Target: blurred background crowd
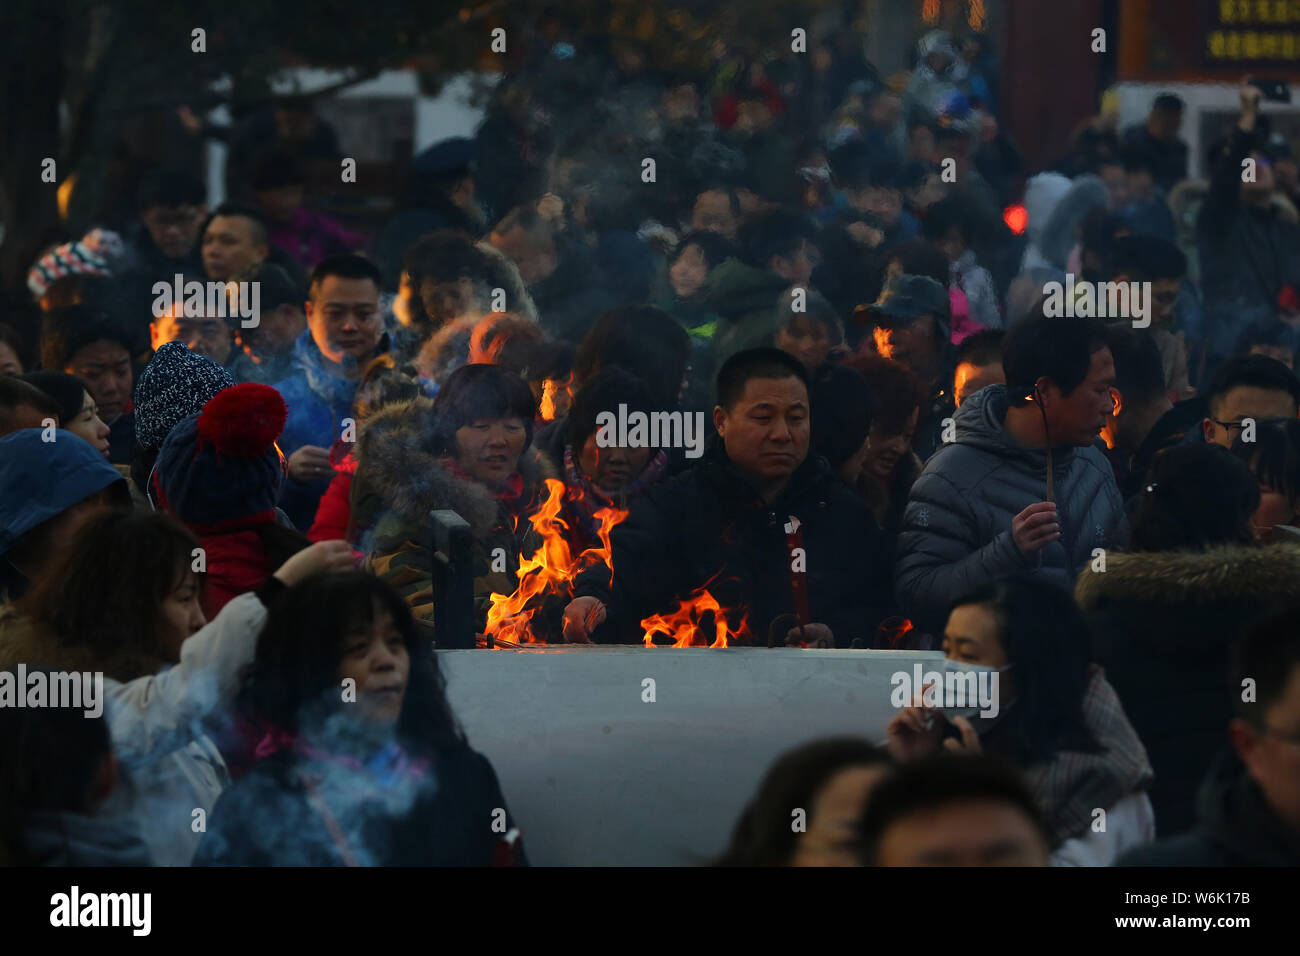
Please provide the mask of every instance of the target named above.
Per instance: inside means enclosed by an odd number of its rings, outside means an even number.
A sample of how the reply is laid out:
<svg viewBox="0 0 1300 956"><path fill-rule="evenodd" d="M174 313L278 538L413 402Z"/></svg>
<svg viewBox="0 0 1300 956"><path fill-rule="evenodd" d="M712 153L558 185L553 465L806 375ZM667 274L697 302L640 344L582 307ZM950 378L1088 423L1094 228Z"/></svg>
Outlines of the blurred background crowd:
<svg viewBox="0 0 1300 956"><path fill-rule="evenodd" d="M14 860L127 862L524 863L515 823L489 829L490 808L506 806L492 767L456 727L429 644L450 608L428 515L450 509L469 525L473 608L464 642L643 643L655 614L693 613L743 645L943 650L952 669L1001 674L1005 716L993 723L907 706L888 727L888 746L826 740L779 761L738 826L721 863L1116 863L1294 863L1300 855L1300 631L1272 602L1300 598L1300 378L1300 165L1270 103L1286 86L1244 78L1220 123L1188 140L1188 102L1164 90L1126 124L1111 90L1064 136L1059 116L1019 144L1002 120L1015 95L979 3L926 4L888 74L870 59L869 22L855 4L818 4L763 43L739 26L673 58L656 31L593 29L583 15L548 6L504 27L500 60L472 135L442 137L384 169L330 122L330 94L268 95L232 110L207 110L206 88L154 112L147 151L89 121L84 136L113 144L101 166L23 186L6 165L3 258L9 285L0 321L0 665L100 670L111 680L108 726L3 710L5 841ZM699 462L678 443L604 442L601 416L620 410L702 416L710 438ZM540 557L569 557L535 605L501 608ZM1143 299L1088 313L1109 283L1138 284ZM1080 296L1065 319L1048 306L1053 282ZM336 703L340 679L359 690L364 722ZM58 187L53 222L21 194ZM491 51L491 10L466 11ZM194 806L213 812L206 835L187 826ZM790 831L791 807L808 808L814 826Z"/></svg>

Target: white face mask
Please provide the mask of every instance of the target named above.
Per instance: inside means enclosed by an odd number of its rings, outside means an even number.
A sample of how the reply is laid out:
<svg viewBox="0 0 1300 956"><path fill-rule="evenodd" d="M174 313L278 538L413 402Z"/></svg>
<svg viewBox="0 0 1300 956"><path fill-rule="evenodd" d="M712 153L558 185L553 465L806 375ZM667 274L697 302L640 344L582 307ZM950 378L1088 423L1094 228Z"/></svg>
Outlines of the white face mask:
<svg viewBox="0 0 1300 956"><path fill-rule="evenodd" d="M944 668L945 672L982 673L989 673L996 672L1000 673L1004 670L1009 669L1010 665L1006 668L1000 668L984 665L980 665L948 658L944 659Z"/></svg>
<svg viewBox="0 0 1300 956"><path fill-rule="evenodd" d="M1011 664L1001 668L944 658L944 674L976 674L974 687L975 701L970 700L969 695L960 707L945 696L944 716L951 722L953 718L960 716L970 720L978 733L982 733L989 729L1002 711L1001 690L1001 675L1015 666ZM965 687L970 688L969 681L962 680Z"/></svg>

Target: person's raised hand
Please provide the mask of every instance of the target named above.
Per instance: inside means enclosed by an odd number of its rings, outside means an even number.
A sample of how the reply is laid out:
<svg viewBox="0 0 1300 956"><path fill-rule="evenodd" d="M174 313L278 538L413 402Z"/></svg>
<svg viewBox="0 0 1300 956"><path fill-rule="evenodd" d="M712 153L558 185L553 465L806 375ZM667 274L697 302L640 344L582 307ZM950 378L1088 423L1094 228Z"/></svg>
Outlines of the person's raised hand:
<svg viewBox="0 0 1300 956"><path fill-rule="evenodd" d="M332 540L315 543L291 556L274 572L274 576L286 586L290 587L318 573L340 572L350 570L356 566L354 553L349 543L342 540Z"/></svg>
<svg viewBox="0 0 1300 956"><path fill-rule="evenodd" d="M186 132L193 136L199 135L203 129L203 122L188 105L182 105L177 107L177 116L179 120Z"/></svg>
<svg viewBox="0 0 1300 956"><path fill-rule="evenodd" d="M954 738L949 738L943 741L944 749L954 753L977 754L983 752L978 736L972 724L965 717L954 717L951 721L952 725L960 732L960 739Z"/></svg>
<svg viewBox="0 0 1300 956"><path fill-rule="evenodd" d="M903 708L889 724L887 730L887 750L897 761L904 762L927 756L938 748L942 732L942 720L934 713L920 707Z"/></svg>
<svg viewBox="0 0 1300 956"><path fill-rule="evenodd" d="M537 201L536 208L538 214L551 223L552 227L558 230L562 228L564 223L565 204L561 197L553 193L547 193Z"/></svg>
<svg viewBox="0 0 1300 956"><path fill-rule="evenodd" d="M1262 90L1251 84L1252 77L1246 76L1243 80L1238 92L1243 113L1252 114L1257 113L1262 99Z"/></svg>
<svg viewBox="0 0 1300 956"><path fill-rule="evenodd" d="M1027 507L1014 518L1012 524L1013 539L1018 549L1028 558L1034 557L1040 550L1061 537L1061 532L1056 504L1052 502L1037 502Z"/></svg>
<svg viewBox="0 0 1300 956"><path fill-rule="evenodd" d="M329 460L329 450L318 446L305 445L292 453L288 458L288 477L292 480L303 483L332 478L336 472Z"/></svg>

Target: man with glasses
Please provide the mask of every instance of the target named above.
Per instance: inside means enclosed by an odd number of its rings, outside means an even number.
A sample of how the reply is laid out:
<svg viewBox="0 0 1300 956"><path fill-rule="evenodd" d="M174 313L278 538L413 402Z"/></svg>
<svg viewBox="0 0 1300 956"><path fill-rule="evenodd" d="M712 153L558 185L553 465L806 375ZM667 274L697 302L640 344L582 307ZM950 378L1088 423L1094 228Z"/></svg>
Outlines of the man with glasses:
<svg viewBox="0 0 1300 956"><path fill-rule="evenodd" d="M1237 716L1227 726L1231 752L1224 753L1201 786L1199 823L1185 835L1134 850L1120 861L1121 865L1162 866L1300 866L1300 609L1292 608L1259 620L1244 634L1234 649L1233 672L1229 689Z"/></svg>
<svg viewBox="0 0 1300 956"><path fill-rule="evenodd" d="M1110 465L1093 443L1112 415L1116 373L1105 326L1099 319L1038 316L1023 318L1009 329L1002 348L1006 384L992 384L967 399L955 415L955 441L941 444L911 488L896 549L895 585L898 604L920 633L940 634L953 595L1000 576L1024 572L1067 586L1096 559L1096 549L1112 550L1125 539L1123 503Z"/></svg>
<svg viewBox="0 0 1300 956"><path fill-rule="evenodd" d="M219 365L228 366L235 356L232 331L225 318L218 314L209 314L205 308L194 314L187 310L185 300L175 301L170 309L155 317L150 324L150 347L155 352L167 342L179 341L191 350L210 359ZM195 276L183 278L182 282L205 281Z"/></svg>
<svg viewBox="0 0 1300 956"><path fill-rule="evenodd" d="M189 172L155 169L145 176L137 193L139 224L131 230L129 241L132 249L151 270L159 273L157 279L169 279L174 272L199 271L201 266L197 253L199 228L207 214L205 190L201 181Z"/></svg>
<svg viewBox="0 0 1300 956"><path fill-rule="evenodd" d="M288 457L288 477L280 505L297 527L305 531L311 524L320 499L335 473L328 450L342 436L344 419L351 417L353 400L362 371L371 359L388 351L390 345L379 304L380 271L369 259L351 253L325 258L312 273L306 305L307 328L294 343L292 357L293 373L275 386L280 391L288 407L288 420L278 444Z"/></svg>
<svg viewBox="0 0 1300 956"><path fill-rule="evenodd" d="M1205 441L1229 448L1243 431L1247 420L1258 422L1268 418L1283 417L1296 418L1300 413L1300 381L1291 370L1277 360L1259 355L1250 355L1232 359L1222 364L1216 372L1207 389L1206 399L1208 414L1201 423Z"/></svg>
<svg viewBox="0 0 1300 956"><path fill-rule="evenodd" d="M118 279L126 300L130 305L130 329L136 350L141 350L145 344L149 319L152 315L153 285L161 281L171 283L177 273L202 277L203 271L198 242L201 226L207 214L204 184L193 174L173 170L155 169L145 175L137 193L138 220L125 229L124 236L130 255L128 268Z"/></svg>

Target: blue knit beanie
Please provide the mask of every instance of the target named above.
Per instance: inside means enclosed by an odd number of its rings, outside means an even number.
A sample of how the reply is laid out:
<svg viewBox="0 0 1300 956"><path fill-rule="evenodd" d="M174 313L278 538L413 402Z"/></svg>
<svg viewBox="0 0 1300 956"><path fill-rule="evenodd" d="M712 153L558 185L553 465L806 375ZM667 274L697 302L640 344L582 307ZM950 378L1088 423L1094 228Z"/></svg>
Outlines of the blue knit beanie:
<svg viewBox="0 0 1300 956"><path fill-rule="evenodd" d="M227 370L206 357L190 351L182 342L164 343L141 372L134 391L135 432L137 444L146 449L158 449L173 427L187 416L198 412L218 392L235 385L235 381Z"/></svg>
<svg viewBox="0 0 1300 956"><path fill-rule="evenodd" d="M187 524L197 526L221 525L276 508L284 476L281 452L275 442L283 430L288 411L278 391L268 386L246 382L218 392L198 413L186 417L171 430L164 441L155 466L166 509Z"/></svg>

